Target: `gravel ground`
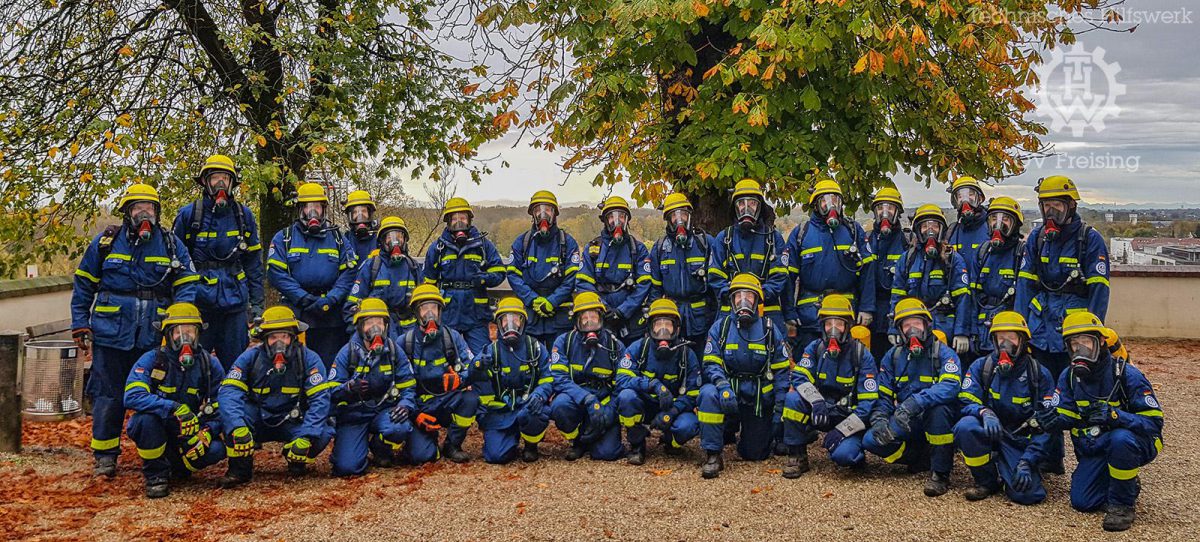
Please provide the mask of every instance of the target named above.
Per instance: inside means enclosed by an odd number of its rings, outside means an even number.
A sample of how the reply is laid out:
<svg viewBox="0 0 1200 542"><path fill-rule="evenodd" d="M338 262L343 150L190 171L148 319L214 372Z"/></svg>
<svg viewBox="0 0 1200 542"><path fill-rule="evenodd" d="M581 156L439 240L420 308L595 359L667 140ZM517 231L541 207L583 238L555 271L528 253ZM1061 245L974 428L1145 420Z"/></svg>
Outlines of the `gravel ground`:
<svg viewBox="0 0 1200 542"><path fill-rule="evenodd" d="M440 464L373 471L366 476L347 480L329 478L327 461L321 461L316 474L295 482L285 481L283 461L274 453L260 453L260 472L251 486L228 492L214 488L223 465L175 487L171 499L145 501L135 453L127 443L118 477L113 482L91 479L85 420L66 424L27 426L25 455L0 457L0 539L191 540L374 540L378 539L455 540L720 540L777 539L802 533L827 539L925 540L932 537L971 540L1049 540L1067 535L1120 540L1200 540L1200 513L1195 480L1200 477L1199 444L1185 435L1200 431L1200 407L1184 398L1199 395L1200 341L1129 340L1137 362L1153 381L1167 416L1164 453L1142 473L1143 493L1138 503L1138 521L1131 531L1113 536L1100 530L1101 514L1082 514L1069 509L1069 477L1050 476L1047 502L1033 507L1019 507L998 496L975 504L963 500L971 478L958 459L950 493L934 500L922 496L923 475L910 475L873 457L863 473L839 470L813 445L813 470L798 480L781 479L782 457L759 463L736 461L728 448L726 470L718 480L705 481L699 478L697 443L690 443L686 457L667 457L654 448L646 466L560 459L566 449L552 429L543 448L549 457L533 465ZM478 456L479 436L473 432L466 449Z"/></svg>

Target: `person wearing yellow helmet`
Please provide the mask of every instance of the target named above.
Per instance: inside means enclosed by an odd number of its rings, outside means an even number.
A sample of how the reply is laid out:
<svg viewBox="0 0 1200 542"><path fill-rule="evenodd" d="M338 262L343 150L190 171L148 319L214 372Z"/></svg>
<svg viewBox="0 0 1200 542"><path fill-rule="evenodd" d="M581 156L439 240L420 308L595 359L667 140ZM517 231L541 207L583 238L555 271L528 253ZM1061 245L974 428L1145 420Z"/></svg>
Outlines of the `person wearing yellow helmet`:
<svg viewBox="0 0 1200 542"><path fill-rule="evenodd" d="M926 204L918 208L911 220L918 242L899 258L891 295L892 313L902 299L913 297L920 299L933 317L933 327L952 338L953 349L961 354L971 350L971 338L975 330L974 306L970 291L970 271L960 254L946 242L945 236L947 225L943 212L936 205ZM900 337L894 326L888 330L894 345Z"/></svg>
<svg viewBox="0 0 1200 542"><path fill-rule="evenodd" d="M169 495L169 481L173 475L181 477L217 463L225 457L224 447L220 441L221 427L217 414L217 390L224 371L218 359L203 348L200 341L203 324L199 311L192 303L172 303L161 325L163 342L161 346L142 355L134 365L125 382L124 406L134 411L127 425L128 434L139 450L147 498L161 498Z"/></svg>
<svg viewBox="0 0 1200 542"><path fill-rule="evenodd" d="M863 439L863 448L888 462L906 464L912 472L931 470L923 491L927 497L938 497L948 491L953 460L953 441L952 426L957 419L960 407L957 396L962 383L962 366L956 353L933 336L934 318L920 298L908 297L896 304L893 316L894 326L903 338L903 342L890 350L881 361L877 383L879 394L869 418L870 427Z"/></svg>
<svg viewBox="0 0 1200 542"><path fill-rule="evenodd" d="M197 304L207 325L200 337L225 364L231 363L249 344L248 325L263 312L265 272L258 226L253 211L236 200L234 195L240 180L232 159L224 155L213 155L207 159L196 180L203 190L201 199L185 205L176 216L173 226L174 235L183 241L202 280L197 282Z"/></svg>
<svg viewBox="0 0 1200 542"><path fill-rule="evenodd" d="M760 300L765 315L780 329L786 329L783 303L784 293L789 284L788 266L780 261L787 243L776 227L774 210L766 201L761 185L753 179L744 179L735 184L731 204L734 225L723 230L716 235L712 247L707 274L709 288L713 290L721 301L728 299L730 278L741 273L752 273L760 282L765 296ZM730 306L722 304L716 320L730 312Z"/></svg>
<svg viewBox="0 0 1200 542"><path fill-rule="evenodd" d="M963 258L968 267L970 282L976 282L980 268L977 254L988 242L990 230L985 219L987 211L983 189L985 185L973 177L963 176L955 180L947 190L951 196L951 204L957 214L957 220L949 226L946 236L947 241Z"/></svg>
<svg viewBox="0 0 1200 542"><path fill-rule="evenodd" d="M338 477L364 474L368 466L368 453L372 456L373 464L382 467L394 466L412 431L411 415L416 409L416 383L409 360L393 338L390 309L383 299L367 297L363 300L353 318L354 333L348 343L338 352L328 380L332 385L331 400L335 406L331 413L335 420L334 446L330 457L333 474Z"/></svg>
<svg viewBox="0 0 1200 542"><path fill-rule="evenodd" d="M416 316L410 311L409 298L413 289L422 282L423 266L408 254L409 232L402 218L389 216L382 219L377 233L378 249L358 265L354 281L343 305L343 315L346 323L352 325L354 315L363 299L372 297L383 300L388 307L391 317L390 331L393 339L397 339L402 334L416 325Z"/></svg>
<svg viewBox="0 0 1200 542"><path fill-rule="evenodd" d="M474 216L471 206L465 199L456 197L448 200L443 210L442 218L446 226L437 240L427 250L424 262L424 283L436 285L448 299L442 319L444 325L461 333L472 352L480 352L489 343L488 324L493 318L487 291L498 286L505 280L507 269L495 246L485 233L479 231L472 223Z"/></svg>
<svg viewBox="0 0 1200 542"><path fill-rule="evenodd" d="M976 360L965 373L958 397L963 406L962 417L953 427L954 440L974 478L975 486L966 492L966 500L977 501L999 492L1002 484L1007 497L1018 504L1029 505L1041 502L1046 496L1038 466L1043 458L1049 436L1035 430L1033 420L1038 411L1050 410L1056 382L1051 373L1032 356L1028 343L1030 332L1024 320L1017 312L1005 311L996 313L990 324L991 353Z"/></svg>
<svg viewBox="0 0 1200 542"><path fill-rule="evenodd" d="M994 316L1001 312L1015 310L1017 272L1025 252L1025 245L1021 238L1020 229L1024 219L1019 204L1011 198L1002 196L989 201L986 224L991 233L989 239L977 253L977 264L978 272L971 286L977 314L975 337L979 339L976 344L976 350L982 354L992 353L992 341L986 340Z"/></svg>
<svg viewBox="0 0 1200 542"><path fill-rule="evenodd" d="M358 258L352 245L338 229L328 227L326 213L329 201L322 186L316 183L304 183L298 187L296 200L299 216L296 222L275 234L268 249L267 276L269 284L279 291L287 305L311 328L306 334L308 346L318 354L328 370L331 366L338 352L349 339L346 323L342 317L343 307L355 279Z"/></svg>
<svg viewBox="0 0 1200 542"><path fill-rule="evenodd" d="M576 288L578 292L597 292L608 309L605 314L607 328L626 346L644 333L646 323L643 310L651 285L651 262L646 246L628 231L631 212L628 202L620 196L610 196L602 203L600 218L605 226L599 235L588 243L581 257L582 263L576 277Z"/></svg>
<svg viewBox="0 0 1200 542"><path fill-rule="evenodd" d="M219 408L229 469L219 482L222 488L232 488L249 482L253 474L253 457L257 446L265 442L284 442L282 453L287 462L289 475L296 477L303 475L334 436L334 428L329 422L331 390L339 384L325 380L330 370L316 352L304 345L300 337L309 329L288 306L274 306L266 309L252 331L259 344L246 350L233 362L218 391Z"/></svg>
<svg viewBox="0 0 1200 542"><path fill-rule="evenodd" d="M682 324L681 336L687 339L697 355L701 355L707 332L715 319L720 304L716 297L716 290L709 286L708 261L715 240L702 229L692 226L693 206L683 193L672 193L665 198L662 210L666 228L665 235L654 244L649 253L651 263L649 299L667 298L675 303L681 316Z"/></svg>
<svg viewBox="0 0 1200 542"><path fill-rule="evenodd" d="M479 420L479 427L483 434L482 456L485 462L495 464L509 463L518 457L518 443L525 442L519 456L525 462L534 462L540 458L538 446L545 435L550 420L547 406L553 391L553 378L549 368L550 350L527 332L528 311L519 297L507 297L499 300L494 320L497 330L497 339L491 342L472 362L469 373L472 386L478 391L482 408Z"/></svg>
<svg viewBox="0 0 1200 542"><path fill-rule="evenodd" d="M1076 469L1071 478L1070 500L1073 508L1083 512L1105 510L1102 527L1107 531L1124 531L1131 527L1135 519L1135 504L1141 490L1140 469L1154 460L1163 447L1162 434L1164 415L1154 387L1140 369L1125 360L1113 356L1106 340L1106 327L1096 315L1086 311L1078 311L1066 316L1062 329L1066 351L1071 358L1070 369L1059 376L1056 392L1050 403L1055 409L1048 409L1037 416L1039 428L1048 432L1070 431L1077 462Z"/></svg>
<svg viewBox="0 0 1200 542"><path fill-rule="evenodd" d="M875 270L877 259L861 225L845 216L842 192L838 183L832 180L824 180L817 182L809 198L809 217L790 233L781 263L788 268L794 291L794 302L785 313L794 337L791 342L793 350L802 350L821 335L818 314L818 308L824 296L838 294L853 303L858 324L870 326L876 309L877 277Z"/></svg>
<svg viewBox="0 0 1200 542"><path fill-rule="evenodd" d="M575 295L571 312L573 328L556 339L550 354L550 372L554 380L553 389L555 395L550 405L550 417L571 448L564 458L573 462L587 454L594 460L613 461L626 456L626 450L622 444L620 427L617 422L615 375L624 347L606 325L605 315L609 310L598 293L583 290Z"/></svg>
<svg viewBox="0 0 1200 542"><path fill-rule="evenodd" d="M553 193L544 190L533 193L527 208L533 222L530 230L520 234L512 243L510 263L507 268L507 279L512 290L525 305L528 313L527 333L537 339L548 352L556 337L571 328L569 313L571 296L576 286L576 275L580 270L582 261L576 239L556 224L559 213L557 200Z"/></svg>
<svg viewBox="0 0 1200 542"><path fill-rule="evenodd" d="M876 361L867 347L851 335L854 313L850 299L833 293L823 299L819 314L822 335L805 346L790 376L792 390L787 393L783 409L784 441L789 449L789 460L781 474L786 478L797 478L809 469L807 445L818 431L826 432L822 444L835 465L854 468L865 463L862 439L866 424L879 393L875 378L878 373Z"/></svg>
<svg viewBox="0 0 1200 542"><path fill-rule="evenodd" d="M620 391L617 398L617 410L620 424L625 427L630 450L628 461L631 465L642 465L645 461L647 439L652 428L661 431L661 443L667 453L674 454L699 433L699 423L694 410L700 387L699 358L682 337L683 325L679 308L672 299L658 298L651 303L648 314L649 323L646 335L630 345L625 351L616 374L616 385Z"/></svg>
<svg viewBox="0 0 1200 542"><path fill-rule="evenodd" d="M790 357L783 330L761 312L764 289L756 276L750 273L734 275L728 286L728 302L733 312L719 317L708 333L701 370L706 384L700 389L697 413L700 424L701 447L707 455L701 471L703 479L716 478L724 466L722 455L726 434L736 435L738 454L745 460L761 461L771 457L776 425L782 435L782 415Z"/></svg>
<svg viewBox="0 0 1200 542"><path fill-rule="evenodd" d="M187 250L173 233L158 225L160 205L157 191L147 184L130 185L117 205L123 217L122 225L109 225L88 244L75 272L70 304L72 337L82 353L92 355L92 370L86 390L93 400L92 446L95 474L110 477L115 476L125 409L122 403L123 385L132 367L143 354L157 347L161 337L157 324L172 302L195 303L199 278Z"/></svg>
<svg viewBox="0 0 1200 542"><path fill-rule="evenodd" d="M870 344L872 353L879 360L891 346L888 337L891 287L894 283L898 261L912 243L911 231L904 231L901 226L901 218L903 214L903 203L900 192L891 185L878 189L872 200L871 207L874 218L873 230L868 234L868 242L877 260L874 270L876 286L875 296L876 302L870 326L871 336Z"/></svg>
<svg viewBox="0 0 1200 542"><path fill-rule="evenodd" d="M346 217L348 229L346 237L353 240L356 255L363 261L378 249L377 233L380 223L376 218L377 206L370 193L364 190L355 190L348 193L343 204L343 210Z"/></svg>

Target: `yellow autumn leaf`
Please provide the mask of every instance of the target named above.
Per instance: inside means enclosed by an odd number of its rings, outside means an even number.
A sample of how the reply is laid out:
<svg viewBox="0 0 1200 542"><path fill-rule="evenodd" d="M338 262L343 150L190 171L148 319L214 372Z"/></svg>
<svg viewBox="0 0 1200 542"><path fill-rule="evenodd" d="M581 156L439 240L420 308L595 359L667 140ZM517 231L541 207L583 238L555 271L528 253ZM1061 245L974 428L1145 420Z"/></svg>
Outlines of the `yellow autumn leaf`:
<svg viewBox="0 0 1200 542"><path fill-rule="evenodd" d="M266 137L262 135L258 135L257 137L256 135L256 140L257 144L261 147L265 147L267 143Z"/></svg>
<svg viewBox="0 0 1200 542"><path fill-rule="evenodd" d="M318 155L323 154L327 151L327 147L323 144L318 143L313 146L311 150L312 153Z"/></svg>
<svg viewBox="0 0 1200 542"><path fill-rule="evenodd" d="M51 159L55 158L59 150L59 147L55 146L51 147L48 151L48 155Z"/></svg>
<svg viewBox="0 0 1200 542"><path fill-rule="evenodd" d="M868 61L868 54L863 54L857 61L854 66L853 73L857 74L862 72L866 69Z"/></svg>
<svg viewBox="0 0 1200 542"><path fill-rule="evenodd" d="M708 6L703 2L699 0L693 0L692 5L694 13L699 17L706 17L710 11Z"/></svg>
<svg viewBox="0 0 1200 542"><path fill-rule="evenodd" d="M132 117L128 112L117 117L116 120L117 124L124 127L129 127L132 123Z"/></svg>
<svg viewBox="0 0 1200 542"><path fill-rule="evenodd" d="M131 56L133 53L132 47L125 45L118 50L118 54L122 56Z"/></svg>
<svg viewBox="0 0 1200 542"><path fill-rule="evenodd" d="M84 172L80 177L80 183L87 183L94 179L94 175L89 172Z"/></svg>
<svg viewBox="0 0 1200 542"><path fill-rule="evenodd" d="M72 157L76 156L80 150L80 146L78 142L73 142L70 147L70 153Z"/></svg>

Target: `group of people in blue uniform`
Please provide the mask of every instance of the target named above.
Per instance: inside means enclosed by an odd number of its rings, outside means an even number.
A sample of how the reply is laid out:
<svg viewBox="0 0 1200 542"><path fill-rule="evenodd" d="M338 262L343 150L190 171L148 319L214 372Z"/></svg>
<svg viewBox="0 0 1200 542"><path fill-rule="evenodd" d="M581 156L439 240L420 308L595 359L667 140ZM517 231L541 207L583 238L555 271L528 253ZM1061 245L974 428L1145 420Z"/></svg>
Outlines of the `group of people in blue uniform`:
<svg viewBox="0 0 1200 542"><path fill-rule="evenodd" d="M555 194L539 190L529 201L530 229L513 242L508 262L476 224L468 201L452 197L443 210L444 229L419 262L409 254L409 231L400 217L378 217L368 193L352 191L343 205L349 232L331 225L328 196L319 184L301 184L295 198L296 220L262 247L252 211L235 200L239 174L230 157L214 155L195 178L203 196L179 211L172 229L163 228L157 191L143 183L131 186L117 205L124 219L92 240L75 274L72 314L75 341L92 355L93 446L96 475L114 476L126 408L134 412L126 428L142 459L148 498L168 496L170 482L228 458L223 488L251 481L254 456L264 442L281 442L289 473L302 475L330 443L333 475L359 475L372 466L471 460L462 445L471 426L479 424L486 462L536 461L551 421L569 445L565 458L645 462L653 432L665 454L677 454L698 436L704 479L720 476L726 444L747 461L785 455L784 478L797 478L810 469L807 449L817 441L837 467L862 469L869 454L929 475L923 493L932 497L947 493L956 448L972 474L971 501L1002 494L1017 504L1036 504L1046 497L1042 476L1063 473L1063 432L1070 433L1078 463L1071 480L1071 504L1079 510L1105 510L1105 529L1129 529L1140 487L1138 473L1162 448L1162 411L1151 386L1103 320L1108 304L1108 259L1103 239L1077 215L1078 190L1066 176L1045 177L1036 188L1043 223L1023 237L1024 214L1012 198L985 199L982 183L965 176L949 189L958 220L951 225L937 205L921 205L902 228L904 206L896 188L879 189L870 205L874 223L869 232L848 216L840 186L830 179L816 183L807 202L808 218L784 238L760 184L750 178L735 184L729 208L731 226L712 236L692 224L693 207L684 194L669 194L661 204L666 232L656 241L635 239L630 229L631 208L622 197L608 197L600 207L601 235L583 244L559 227ZM264 309L264 279L282 295L282 304ZM507 280L513 294L493 304L488 291Z"/></svg>

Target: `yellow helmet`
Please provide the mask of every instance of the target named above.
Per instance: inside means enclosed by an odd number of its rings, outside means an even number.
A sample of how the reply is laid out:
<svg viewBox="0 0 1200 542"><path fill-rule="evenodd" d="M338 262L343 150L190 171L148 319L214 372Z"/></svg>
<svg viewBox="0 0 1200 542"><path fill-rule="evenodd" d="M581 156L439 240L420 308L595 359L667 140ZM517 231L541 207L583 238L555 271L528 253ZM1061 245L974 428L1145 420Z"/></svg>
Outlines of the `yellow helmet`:
<svg viewBox="0 0 1200 542"><path fill-rule="evenodd" d="M598 293L587 291L576 293L573 302L571 313L572 318L581 312L588 310L599 309L603 314L607 310Z"/></svg>
<svg viewBox="0 0 1200 542"><path fill-rule="evenodd" d="M162 206L157 191L154 187L141 183L137 183L128 187L118 204L118 210L124 213L128 205L138 202L147 201L154 203L156 207Z"/></svg>
<svg viewBox="0 0 1200 542"><path fill-rule="evenodd" d="M262 321L256 326L254 335L260 338L270 332L283 330L287 331L289 330L298 335L308 329L308 325L298 320L290 307L280 305L268 308L264 312L262 316Z"/></svg>
<svg viewBox="0 0 1200 542"><path fill-rule="evenodd" d="M1093 333L1103 337L1104 333L1105 327L1098 317L1091 313L1086 311L1079 311L1067 315L1064 320L1062 326L1062 335L1065 339L1070 336L1085 333Z"/></svg>
<svg viewBox="0 0 1200 542"><path fill-rule="evenodd" d="M855 317L852 305L850 301L846 296L838 294L829 294L822 301L818 313L818 318L822 320L826 318L843 318L847 320L851 320Z"/></svg>
<svg viewBox="0 0 1200 542"><path fill-rule="evenodd" d="M761 282L757 276L749 273L741 273L734 276L730 282L728 287L728 291L731 296L736 291L746 289L753 291L757 296L758 301L761 303L765 297L761 286Z"/></svg>
<svg viewBox="0 0 1200 542"><path fill-rule="evenodd" d="M736 183L732 198L735 200L740 197L750 195L757 196L761 199L765 199L765 195L759 183L752 179L746 178Z"/></svg>
<svg viewBox="0 0 1200 542"><path fill-rule="evenodd" d="M962 176L952 182L951 186L947 191L952 193L963 187L970 187L980 191L982 193L982 187L980 182L972 176Z"/></svg>
<svg viewBox="0 0 1200 542"><path fill-rule="evenodd" d="M549 204L554 208L554 212L557 217L559 210L559 206L555 194L546 190L538 190L531 197L529 204L527 208L527 212L532 215L533 209L534 206L540 204Z"/></svg>
<svg viewBox="0 0 1200 542"><path fill-rule="evenodd" d="M367 205L372 211L376 209L376 205L371 196L366 190L356 190L349 193L343 206L343 210L348 212L352 206Z"/></svg>
<svg viewBox="0 0 1200 542"><path fill-rule="evenodd" d="M1075 184L1070 178L1060 175L1055 175L1040 179L1036 188L1039 199L1061 198L1066 197L1076 201L1080 201L1080 196Z"/></svg>
<svg viewBox="0 0 1200 542"><path fill-rule="evenodd" d="M864 345L869 350L871 346L871 330L865 326L859 325L854 325L850 331L852 337Z"/></svg>
<svg viewBox="0 0 1200 542"><path fill-rule="evenodd" d="M361 301L358 308L353 317L353 324L357 325L360 319L371 317L381 317L390 322L390 312L386 304L382 299L376 298L366 298Z"/></svg>
<svg viewBox="0 0 1200 542"><path fill-rule="evenodd" d="M937 329L933 329L932 333L935 338L944 345L948 345L948 339L944 331Z"/></svg>
<svg viewBox="0 0 1200 542"><path fill-rule="evenodd" d="M947 224L947 221L943 212L936 204L924 204L917 209L911 221L915 225L926 219L936 219L942 223L944 232Z"/></svg>
<svg viewBox="0 0 1200 542"><path fill-rule="evenodd" d="M181 324L194 324L203 326L203 322L198 308L194 304L183 302L176 302L169 306L166 311L166 317L160 324L160 329L164 331L170 326Z"/></svg>
<svg viewBox="0 0 1200 542"><path fill-rule="evenodd" d="M518 314L527 320L528 316L527 310L521 300L514 296L504 298L499 301L494 316L495 320L498 322L503 314Z"/></svg>
<svg viewBox="0 0 1200 542"><path fill-rule="evenodd" d="M474 219L472 208L466 199L459 197L453 197L448 200L442 213L442 220L444 221L448 220L449 215L460 212L466 212L469 218Z"/></svg>
<svg viewBox="0 0 1200 542"><path fill-rule="evenodd" d="M685 194L676 192L666 196L662 207L664 219L668 218L671 212L677 209L685 208L689 210L693 209L692 205Z"/></svg>
<svg viewBox="0 0 1200 542"><path fill-rule="evenodd" d="M318 202L328 205L329 201L324 188L319 183L307 182L300 185L297 190L297 203L303 203Z"/></svg>
<svg viewBox="0 0 1200 542"><path fill-rule="evenodd" d="M1116 358L1124 360L1129 360L1129 355L1127 349L1123 344L1115 330L1106 326L1102 334L1111 355Z"/></svg>
<svg viewBox="0 0 1200 542"><path fill-rule="evenodd" d="M209 173L213 172L222 171L227 172L232 178L232 184L236 186L239 180L234 162L229 156L218 154L214 154L207 158L197 177L197 182L202 183Z"/></svg>
<svg viewBox="0 0 1200 542"><path fill-rule="evenodd" d="M404 231L407 238L408 232L405 221L399 217L391 216L387 216L381 222L378 231L378 237L383 240L386 232L392 229L398 229Z"/></svg>
<svg viewBox="0 0 1200 542"><path fill-rule="evenodd" d="M1023 214L1017 201L1010 197L1004 196L1000 196L995 198L989 203L988 212L999 211L1003 211L1011 214L1016 220L1016 225L1018 229L1023 223Z"/></svg>
<svg viewBox="0 0 1200 542"><path fill-rule="evenodd" d="M1031 334L1026 322L1022 315L1014 311L1004 311L998 313L993 317L991 326L989 330L989 334L993 334L1000 331L1014 331L1023 335L1027 339L1031 338Z"/></svg>
<svg viewBox="0 0 1200 542"><path fill-rule="evenodd" d="M895 187L885 187L878 190L874 196L871 205L873 207L878 204L884 202L890 202L895 204L902 209L903 205L900 192Z"/></svg>
<svg viewBox="0 0 1200 542"><path fill-rule="evenodd" d="M623 209L627 214L632 215L628 202L622 196L610 196L602 203L600 215L602 219L609 211L616 209Z"/></svg>
<svg viewBox="0 0 1200 542"><path fill-rule="evenodd" d="M411 295L409 303L410 307L414 308L427 301L435 301L444 306L445 300L436 286L432 284L422 284L417 286L411 291Z"/></svg>
<svg viewBox="0 0 1200 542"><path fill-rule="evenodd" d="M895 309L895 313L893 317L893 322L898 323L909 317L916 316L922 317L926 320L932 322L932 317L925 305L920 299L911 297L898 300Z"/></svg>
<svg viewBox="0 0 1200 542"><path fill-rule="evenodd" d="M825 194L836 194L840 196L843 196L840 186L835 180L822 180L817 182L810 195L808 203L811 205L815 202L818 197Z"/></svg>
<svg viewBox="0 0 1200 542"><path fill-rule="evenodd" d="M678 310L677 304L672 300L668 298L660 298L652 302L649 309L648 319L652 319L659 316L669 316L674 318L677 322L681 320L681 316Z"/></svg>

